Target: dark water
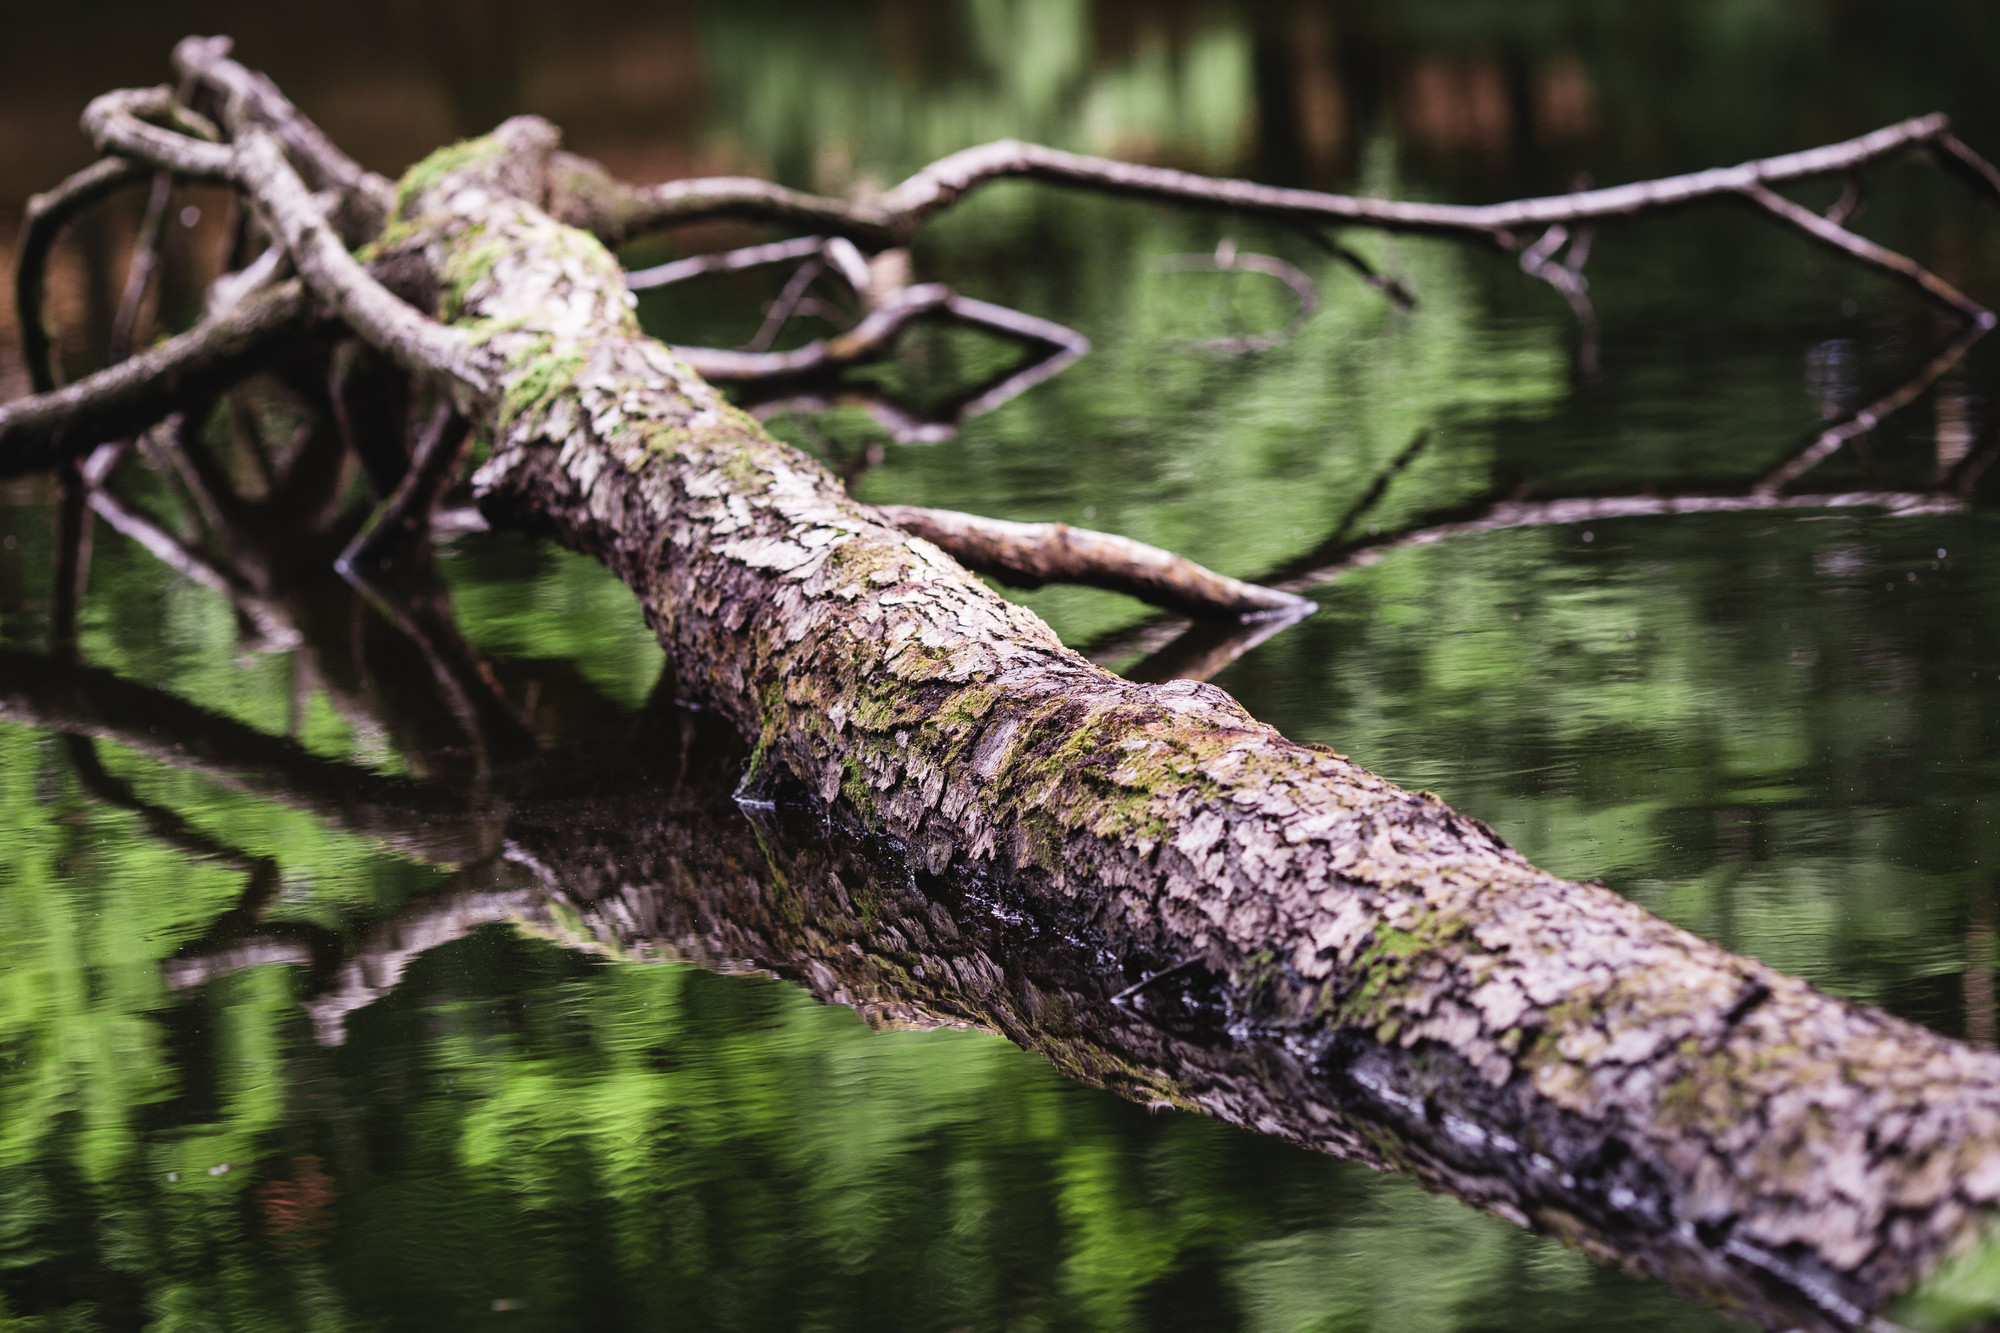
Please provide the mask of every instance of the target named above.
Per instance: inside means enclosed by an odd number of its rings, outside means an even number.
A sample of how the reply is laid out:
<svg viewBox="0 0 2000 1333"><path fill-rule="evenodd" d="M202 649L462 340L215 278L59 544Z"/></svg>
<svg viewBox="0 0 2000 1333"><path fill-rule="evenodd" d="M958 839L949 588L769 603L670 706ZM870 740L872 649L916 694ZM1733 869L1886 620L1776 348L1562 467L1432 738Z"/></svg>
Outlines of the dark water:
<svg viewBox="0 0 2000 1333"><path fill-rule="evenodd" d="M520 893L505 813L376 829L306 798L310 773L249 782L237 725L296 738L315 755L476 795L533 788L586 858L621 865L624 807L702 724L677 710L631 596L591 563L505 535L448 542L420 612L399 627L317 569L286 570L282 524L246 552L310 623L303 649L256 652L225 603L99 527L81 622L81 657L129 686L120 740L86 745L23 720L0 734L0 1327L1234 1329L1264 1332L1717 1327L1722 1317L1415 1187L1062 1081L1039 1059L975 1030L878 1030L780 980L710 972L545 922L381 938L441 893ZM889 182L938 153L1004 134L1276 181L1475 201L1738 161L1942 108L1976 147L2000 153L2000 10L1965 3L1392 3L1248 8L1017 4L667 7L602 4L16 5L0 72L0 194L9 209L86 158L68 124L92 92L161 78L174 36L227 29L345 143L385 171L516 110L540 110L629 176L746 169L833 191ZM1479 815L1548 869L1596 878L1726 945L1953 1034L1991 1042L2000 734L2000 530L1986 482L1959 513L1725 513L1523 526L1406 549L1315 589L1322 610L1237 659L1216 678L1259 716ZM1401 312L1296 233L1009 184L980 195L921 234L915 273L1084 330L1093 355L936 447L887 447L859 495L1116 530L1246 577L1299 573L1328 539L1398 531L1506 498L1739 490L1803 446L1818 421L1894 388L1954 332L1922 301L1729 204L1601 230L1590 261L1603 373L1582 375L1569 311L1505 258L1435 241L1342 238L1417 294ZM1980 347L1936 388L1794 486L1809 492L1927 489L1994 445L1992 348ZM53 490L36 481L0 495L0 686L19 716L55 721L73 702L50 682ZM1876 170L1858 226L1988 300L2000 298L2000 219L1922 163ZM93 364L138 207L129 199L78 233L51 278L69 366ZM649 296L641 314L675 341L737 343L754 332L775 276ZM1296 262L1317 279L1318 315L1273 351L1223 356L1200 342L1284 326L1291 298L1269 279L1174 268L1222 243ZM1158 641L1140 607L1109 594L1051 588L1024 596L1066 638L1128 665ZM1001 342L930 330L872 382L933 401L1008 364ZM469 748L438 655L486 680L523 735L509 758ZM785 436L846 464L884 436L849 408L773 419ZM192 975L177 955L240 936L249 906L292 959ZM183 305L216 251L218 200L189 196L208 213L171 241ZM340 1010L324 998L343 949L375 958ZM172 493L137 478L132 495L171 516ZM748 239L716 228L682 247Z"/></svg>

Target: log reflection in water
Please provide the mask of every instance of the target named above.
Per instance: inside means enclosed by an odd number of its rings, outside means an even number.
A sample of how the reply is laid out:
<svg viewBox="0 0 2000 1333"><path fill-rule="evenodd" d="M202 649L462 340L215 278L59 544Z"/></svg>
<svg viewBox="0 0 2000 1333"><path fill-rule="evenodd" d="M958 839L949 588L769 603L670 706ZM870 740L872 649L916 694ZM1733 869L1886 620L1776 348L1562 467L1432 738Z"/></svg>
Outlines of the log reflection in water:
<svg viewBox="0 0 2000 1333"><path fill-rule="evenodd" d="M717 971L776 973L883 1026L979 1025L1043 1055L1065 1075L1149 1104L1175 1105L1306 1147L1415 1173L1477 1205L1628 1265L1640 1257L1702 1285L1672 1218L1672 1184L1622 1148L1618 1129L1568 1115L1517 1085L1497 1089L1448 1051L1273 1012L1253 979L1233 982L1197 959L1157 955L1140 941L1111 936L1092 904L957 858L939 861L853 827L801 792L746 810L731 800L746 752L716 715L675 707L667 680L621 745L583 744L499 771L489 786L403 781L335 763L126 679L21 653L0 653L0 717L123 743L460 869L451 884L383 920L345 922L351 950L311 975L303 1002L322 1041L339 1042L346 1016L392 990L414 958L483 924L506 920L571 946L635 959L680 958ZM242 921L238 930L170 963L168 982L183 989L244 965L309 961L306 950L269 923ZM1789 1270L1768 1292L1737 1291L1737 1306L1770 1323L1816 1313L1798 1302L1813 1273Z"/></svg>

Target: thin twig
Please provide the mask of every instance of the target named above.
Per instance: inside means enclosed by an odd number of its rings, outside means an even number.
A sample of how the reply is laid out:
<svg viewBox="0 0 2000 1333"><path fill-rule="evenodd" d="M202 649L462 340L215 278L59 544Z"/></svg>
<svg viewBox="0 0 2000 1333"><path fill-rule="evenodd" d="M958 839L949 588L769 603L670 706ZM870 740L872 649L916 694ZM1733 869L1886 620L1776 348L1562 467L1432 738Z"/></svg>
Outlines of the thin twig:
<svg viewBox="0 0 2000 1333"><path fill-rule="evenodd" d="M801 264L788 281L778 297L771 305L756 335L737 350L752 352L764 352L799 309L809 287L825 269L823 261L814 257Z"/></svg>
<svg viewBox="0 0 2000 1333"><path fill-rule="evenodd" d="M1991 326L1974 322L1907 380L1888 393L1834 425L1816 433L1809 444L1759 481L1754 491L1760 495L1774 495L1833 454L1846 443L1868 433L1893 413L1907 406L1962 361L1973 345L1985 337Z"/></svg>
<svg viewBox="0 0 2000 1333"><path fill-rule="evenodd" d="M1561 294L1571 307L1580 327L1577 369L1586 380L1595 380L1599 373L1598 321L1582 269L1590 248L1592 233L1587 227L1576 234L1573 242L1571 229L1562 223L1550 227L1538 241L1522 250L1519 263L1525 273L1547 282ZM1571 254L1565 262L1554 258L1565 244L1571 244Z"/></svg>
<svg viewBox="0 0 2000 1333"><path fill-rule="evenodd" d="M916 319L943 311L961 322L1052 346L1071 355L1053 368L1036 367L1044 379L1086 352L1090 344L1083 336L1053 322L957 294L942 284L919 284L902 289L846 333L783 352L755 352L676 345L672 350L707 379L730 382L804 377L858 362L880 353L903 328ZM968 407L967 416L987 407Z"/></svg>
<svg viewBox="0 0 2000 1333"><path fill-rule="evenodd" d="M173 177L169 172L159 172L154 175L147 205L133 249L124 286L111 331L109 361L121 361L129 354L138 330L138 323L144 301L150 290L159 265L159 247L167 209L172 199Z"/></svg>
<svg viewBox="0 0 2000 1333"><path fill-rule="evenodd" d="M1843 225L1853 217L1861 207L1865 198L1865 189L1862 175L1858 170L1848 174L1843 185L1842 194L1825 211L1823 216L1835 225Z"/></svg>
<svg viewBox="0 0 2000 1333"><path fill-rule="evenodd" d="M1742 188L1742 195L1822 243L1866 264L1890 272L1950 307L1982 330L1994 327L1995 314L1913 260L1865 238L1755 182Z"/></svg>
<svg viewBox="0 0 2000 1333"><path fill-rule="evenodd" d="M1087 352L1090 343L1077 334L1072 343L1053 347L1045 354L944 401L921 408L901 401L875 387L850 384L831 389L801 391L784 381L756 386L774 396L762 396L753 388L745 405L760 422L785 413L811 413L849 405L865 411L900 445L933 445L953 439L967 420L1000 406L1060 372ZM1023 329L1047 323L997 306L989 308L1016 318Z"/></svg>
<svg viewBox="0 0 2000 1333"><path fill-rule="evenodd" d="M1368 488L1345 513L1332 529L1326 541L1336 543L1344 541L1351 530L1380 500L1394 480L1406 469L1427 446L1434 434L1427 426L1418 430L1409 442L1375 477Z"/></svg>
<svg viewBox="0 0 2000 1333"><path fill-rule="evenodd" d="M1409 311L1417 305L1415 295L1401 279L1381 272L1365 257L1336 238L1325 234L1316 227L1304 227L1299 230L1311 242L1346 265L1358 275L1366 285L1384 295L1400 310Z"/></svg>
<svg viewBox="0 0 2000 1333"><path fill-rule="evenodd" d="M811 236L724 251L708 253L667 262L648 268L626 273L626 286L633 291L650 290L683 282L699 276L730 273L819 256L825 245L825 237Z"/></svg>
<svg viewBox="0 0 2000 1333"><path fill-rule="evenodd" d="M1280 589L1302 592L1378 562L1394 551L1435 544L1460 537L1514 529L1636 518L1704 513L1781 512L1860 508L1879 509L1895 516L1928 515L1964 512L1965 500L1945 491L1860 491L1843 493L1783 495L1760 492L1653 496L1643 495L1588 496L1536 501L1502 501L1460 520L1438 522L1351 543L1343 554L1318 567L1293 573L1269 584Z"/></svg>
<svg viewBox="0 0 2000 1333"><path fill-rule="evenodd" d="M1135 983L1125 987L1110 997L1110 1003L1121 1005L1142 990L1161 980L1191 968L1203 960L1199 957L1182 960Z"/></svg>
<svg viewBox="0 0 2000 1333"><path fill-rule="evenodd" d="M470 424L456 414L449 403L440 400L401 480L369 521L335 561L335 568L352 582L359 572L385 564L394 548L414 540L428 530L431 513L456 474L471 436Z"/></svg>

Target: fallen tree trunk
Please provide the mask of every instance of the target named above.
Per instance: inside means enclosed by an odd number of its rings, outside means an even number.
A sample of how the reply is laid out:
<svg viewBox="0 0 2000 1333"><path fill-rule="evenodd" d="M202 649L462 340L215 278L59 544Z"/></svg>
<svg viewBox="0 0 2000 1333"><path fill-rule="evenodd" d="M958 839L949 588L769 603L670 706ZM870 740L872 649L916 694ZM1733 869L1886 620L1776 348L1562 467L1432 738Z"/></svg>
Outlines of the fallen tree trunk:
<svg viewBox="0 0 2000 1333"><path fill-rule="evenodd" d="M1284 1071L1253 1094L1242 1081L1192 1079L1166 1095L1180 1105L1387 1168L1780 1327L1850 1328L1986 1231L2000 1209L2000 1057L1820 992L1669 925L1605 889L1540 873L1478 822L1385 782L1326 749L1291 743L1206 684L1137 684L1094 667L940 551L858 504L812 459L779 444L635 323L617 262L598 241L554 218L579 214L552 128L527 117L436 155L407 174L363 271L244 98L232 142L159 150L108 109L97 124L105 146L236 183L254 197L319 302L415 373L438 378L492 447L474 482L486 514L599 557L634 589L688 696L713 707L756 743L744 792L753 802L789 776L950 884L1006 886L996 897L965 890L932 929L968 933L978 912L1011 913L1099 969L1106 998L1163 1032L1192 1015L1201 1040ZM988 1019L1044 1050L1070 1017L1029 1007ZM1281 1114L1292 1087L1328 1092Z"/></svg>
<svg viewBox="0 0 2000 1333"><path fill-rule="evenodd" d="M956 863L1000 869L1046 920L1086 924L1127 985L1172 969L1200 970L1232 1036L1259 1041L1359 1094L1321 1125L1315 1146L1416 1172L1432 1184L1774 1322L1850 1326L1927 1269L2000 1200L2000 1058L1829 997L1659 921L1611 892L1538 873L1477 823L1375 778L1334 754L1288 742L1210 686L1124 682L1068 652L1033 615L1000 600L931 546L877 520L812 461L774 442L635 326L613 261L591 240L552 223L536 202L554 137L538 122L517 122L412 172L378 264L422 266L453 326L474 336L499 390L467 404L494 445L475 482L487 513L599 557L633 587L688 689L759 740L753 784L782 769L907 845L933 874ZM1194 1104L1229 1121L1258 1125L1257 1107L1223 1097Z"/></svg>

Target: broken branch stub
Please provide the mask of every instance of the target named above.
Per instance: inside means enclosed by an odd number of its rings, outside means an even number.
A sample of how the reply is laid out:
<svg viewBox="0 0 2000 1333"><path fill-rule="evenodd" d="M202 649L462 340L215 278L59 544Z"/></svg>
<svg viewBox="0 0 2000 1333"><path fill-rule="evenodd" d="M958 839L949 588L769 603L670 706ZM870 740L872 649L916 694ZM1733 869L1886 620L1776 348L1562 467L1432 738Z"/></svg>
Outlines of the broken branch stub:
<svg viewBox="0 0 2000 1333"><path fill-rule="evenodd" d="M1146 602L1199 619L1226 619L1303 612L1313 605L1304 597L1231 579L1167 551L1125 537L1057 523L1020 523L916 506L878 506L882 519L912 536L929 540L971 570L993 575L1009 585L1031 588L1050 583L1072 583L1128 594Z"/></svg>

